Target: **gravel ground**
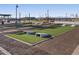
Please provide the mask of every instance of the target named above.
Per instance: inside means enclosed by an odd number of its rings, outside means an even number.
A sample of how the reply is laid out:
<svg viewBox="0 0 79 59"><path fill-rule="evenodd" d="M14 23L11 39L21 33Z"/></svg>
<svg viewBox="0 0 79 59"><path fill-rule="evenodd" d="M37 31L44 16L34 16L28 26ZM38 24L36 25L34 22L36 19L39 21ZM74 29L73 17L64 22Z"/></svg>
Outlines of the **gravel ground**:
<svg viewBox="0 0 79 59"><path fill-rule="evenodd" d="M37 46L30 46L15 40L4 36L5 35L0 34L0 46L7 50L7 51L13 55L71 55L79 44L79 28L77 29L75 29L71 31L64 33L58 36L53 39L46 41L36 45Z"/></svg>
<svg viewBox="0 0 79 59"><path fill-rule="evenodd" d="M0 55L5 55L7 54L3 53L0 49Z"/></svg>
<svg viewBox="0 0 79 59"><path fill-rule="evenodd" d="M48 53L36 47L32 48L32 46L30 46L15 40L4 36L5 35L0 34L0 46L7 50L7 51L13 55L35 55L39 54L37 55L44 54L42 55L48 54Z"/></svg>
<svg viewBox="0 0 79 59"><path fill-rule="evenodd" d="M79 44L79 28L77 29L73 29L75 30L70 31L58 36L51 40L49 40L40 44L39 44L35 46L39 46L41 50L42 49L45 51L49 52L50 54L59 55L71 55L76 48Z"/></svg>

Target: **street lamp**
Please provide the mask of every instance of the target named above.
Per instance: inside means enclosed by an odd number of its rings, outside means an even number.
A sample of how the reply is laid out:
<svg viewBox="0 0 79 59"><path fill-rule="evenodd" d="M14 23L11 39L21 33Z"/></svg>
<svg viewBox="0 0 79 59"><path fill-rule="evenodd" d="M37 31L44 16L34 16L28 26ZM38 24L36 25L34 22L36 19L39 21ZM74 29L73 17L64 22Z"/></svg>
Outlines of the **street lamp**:
<svg viewBox="0 0 79 59"><path fill-rule="evenodd" d="M18 21L17 14L18 5L16 5L16 25L16 27L18 22L17 21Z"/></svg>
<svg viewBox="0 0 79 59"><path fill-rule="evenodd" d="M49 20L49 10L47 10L47 15L46 18L48 22Z"/></svg>
<svg viewBox="0 0 79 59"><path fill-rule="evenodd" d="M30 12L29 14L29 23L31 19L30 16Z"/></svg>
<svg viewBox="0 0 79 59"><path fill-rule="evenodd" d="M49 18L49 10L47 10L47 18Z"/></svg>

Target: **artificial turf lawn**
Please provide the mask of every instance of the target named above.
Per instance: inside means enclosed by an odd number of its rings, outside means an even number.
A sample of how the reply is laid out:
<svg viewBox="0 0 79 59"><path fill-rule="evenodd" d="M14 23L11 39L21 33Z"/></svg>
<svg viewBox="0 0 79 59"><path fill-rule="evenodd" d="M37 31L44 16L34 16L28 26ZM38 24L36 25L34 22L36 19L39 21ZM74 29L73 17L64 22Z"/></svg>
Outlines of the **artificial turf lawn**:
<svg viewBox="0 0 79 59"><path fill-rule="evenodd" d="M51 35L56 36L63 33L71 30L75 28L75 27L66 26L62 27L58 26L60 27L53 28L55 27L46 28L42 29L44 28L34 29L33 30L33 31L42 33L46 33L51 34ZM38 42L42 40L45 40L45 38L36 37L35 35L22 34L21 35L17 34L9 34L8 36L21 40L29 43L34 43Z"/></svg>

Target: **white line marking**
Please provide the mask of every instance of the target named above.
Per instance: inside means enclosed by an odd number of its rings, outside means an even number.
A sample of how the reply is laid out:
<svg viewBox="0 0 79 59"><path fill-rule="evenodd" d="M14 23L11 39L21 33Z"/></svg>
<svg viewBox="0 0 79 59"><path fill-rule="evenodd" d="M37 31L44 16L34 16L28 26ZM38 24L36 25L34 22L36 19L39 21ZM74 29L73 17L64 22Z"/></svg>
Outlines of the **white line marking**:
<svg viewBox="0 0 79 59"><path fill-rule="evenodd" d="M74 55L79 55L79 44L75 49L73 53L71 54Z"/></svg>
<svg viewBox="0 0 79 59"><path fill-rule="evenodd" d="M8 51L1 47L0 46L0 50L7 55L11 55Z"/></svg>

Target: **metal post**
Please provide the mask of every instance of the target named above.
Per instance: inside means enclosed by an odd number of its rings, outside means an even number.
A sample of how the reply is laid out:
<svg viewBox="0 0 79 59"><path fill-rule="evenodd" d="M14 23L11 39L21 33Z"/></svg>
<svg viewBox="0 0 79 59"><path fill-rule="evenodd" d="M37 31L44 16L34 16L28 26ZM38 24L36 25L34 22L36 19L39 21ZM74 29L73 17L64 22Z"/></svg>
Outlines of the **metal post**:
<svg viewBox="0 0 79 59"><path fill-rule="evenodd" d="M30 18L30 12L29 15L29 23L31 19Z"/></svg>
<svg viewBox="0 0 79 59"><path fill-rule="evenodd" d="M66 20L64 21L67 21L67 12L65 15Z"/></svg>
<svg viewBox="0 0 79 59"><path fill-rule="evenodd" d="M21 13L19 11L19 23L21 23Z"/></svg>
<svg viewBox="0 0 79 59"><path fill-rule="evenodd" d="M47 10L47 18L49 18L49 10Z"/></svg>
<svg viewBox="0 0 79 59"><path fill-rule="evenodd" d="M21 17L21 13L19 11L19 20Z"/></svg>
<svg viewBox="0 0 79 59"><path fill-rule="evenodd" d="M17 19L18 21L17 16L17 11L18 5L16 5L16 23L15 23L17 27L17 22L18 24Z"/></svg>
<svg viewBox="0 0 79 59"><path fill-rule="evenodd" d="M47 10L47 21L49 21L49 10Z"/></svg>

